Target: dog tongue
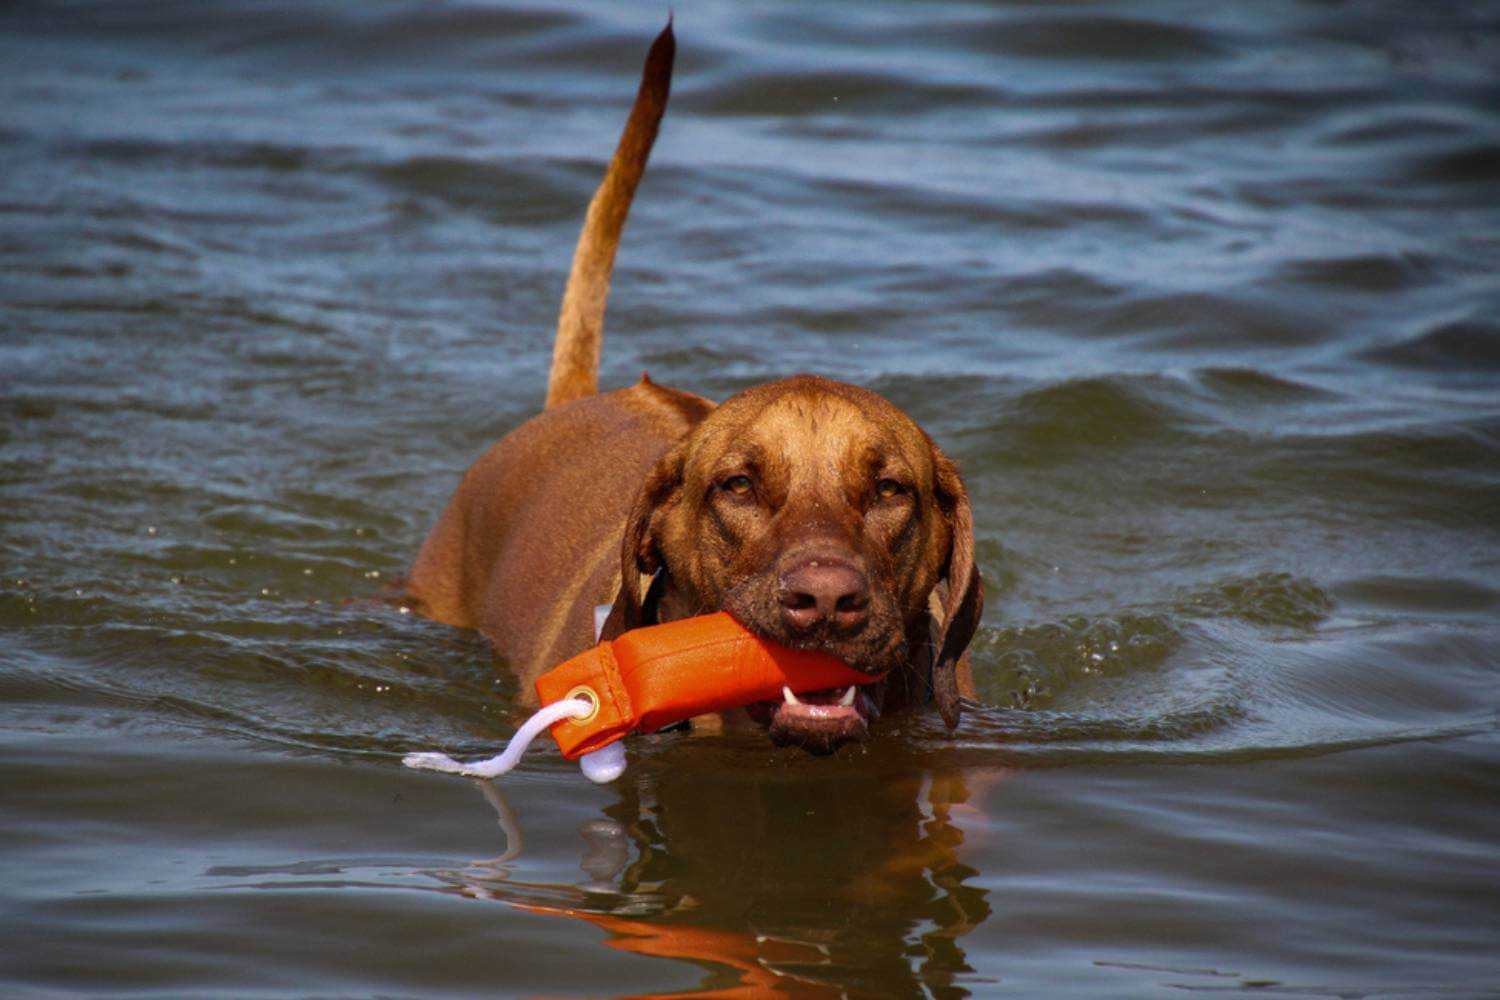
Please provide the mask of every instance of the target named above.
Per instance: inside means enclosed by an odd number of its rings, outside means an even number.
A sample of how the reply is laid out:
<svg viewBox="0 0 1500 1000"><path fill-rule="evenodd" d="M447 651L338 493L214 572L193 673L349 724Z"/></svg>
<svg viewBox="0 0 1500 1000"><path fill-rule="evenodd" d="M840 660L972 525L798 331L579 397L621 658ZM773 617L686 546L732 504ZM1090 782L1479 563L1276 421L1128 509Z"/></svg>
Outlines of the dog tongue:
<svg viewBox="0 0 1500 1000"><path fill-rule="evenodd" d="M843 743L864 739L868 731L868 725L862 712L854 703L860 696L852 687L843 698L833 698L824 703L814 703L806 694L799 699L787 690L784 702L777 707L770 723L769 736L778 745L797 746L817 755L830 754Z"/></svg>

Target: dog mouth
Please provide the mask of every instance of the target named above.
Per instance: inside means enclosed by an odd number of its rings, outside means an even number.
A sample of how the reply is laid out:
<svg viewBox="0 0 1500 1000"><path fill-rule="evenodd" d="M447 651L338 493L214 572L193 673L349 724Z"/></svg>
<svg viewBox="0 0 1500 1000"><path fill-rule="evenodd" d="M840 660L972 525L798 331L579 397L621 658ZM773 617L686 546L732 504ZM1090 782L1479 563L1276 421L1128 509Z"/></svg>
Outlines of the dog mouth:
<svg viewBox="0 0 1500 1000"><path fill-rule="evenodd" d="M757 702L745 707L753 720L767 727L771 739L777 746L797 746L815 755L829 755L843 744L866 739L870 722L878 716L878 711L867 692L856 685L844 688L794 694L789 688L783 688L783 699Z"/></svg>
<svg viewBox="0 0 1500 1000"><path fill-rule="evenodd" d="M766 729L775 745L799 747L818 756L830 754L842 745L867 739L870 723L879 717L879 687L853 686L795 694L785 689L782 697L744 706L751 719ZM730 591L723 607L750 630L767 640L791 648L828 654L875 680L905 661L905 634L881 621L879 616L852 635L824 626L792 635L782 626L775 602L760 600L767 592L759 579Z"/></svg>

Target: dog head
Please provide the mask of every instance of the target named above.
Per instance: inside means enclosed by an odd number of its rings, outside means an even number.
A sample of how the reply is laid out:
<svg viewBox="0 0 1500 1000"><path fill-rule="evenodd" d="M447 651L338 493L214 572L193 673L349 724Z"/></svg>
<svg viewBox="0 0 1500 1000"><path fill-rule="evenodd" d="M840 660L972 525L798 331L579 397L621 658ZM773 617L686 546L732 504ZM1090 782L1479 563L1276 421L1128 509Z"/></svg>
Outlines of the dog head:
<svg viewBox="0 0 1500 1000"><path fill-rule="evenodd" d="M954 667L976 629L982 607L982 584L974 566L972 521L968 496L953 464L909 417L890 402L864 389L816 377L799 376L743 391L718 407L661 458L642 486L628 518L622 551L622 591L616 610L623 628L644 623L636 574L662 573L661 620L724 609L755 633L783 645L830 653L858 670L890 677L847 698L834 691L783 705L752 707L752 714L768 722L776 739L823 753L861 734L890 689L931 691L947 724L956 726L960 708ZM931 635L929 599L941 585L944 590L941 634Z"/></svg>

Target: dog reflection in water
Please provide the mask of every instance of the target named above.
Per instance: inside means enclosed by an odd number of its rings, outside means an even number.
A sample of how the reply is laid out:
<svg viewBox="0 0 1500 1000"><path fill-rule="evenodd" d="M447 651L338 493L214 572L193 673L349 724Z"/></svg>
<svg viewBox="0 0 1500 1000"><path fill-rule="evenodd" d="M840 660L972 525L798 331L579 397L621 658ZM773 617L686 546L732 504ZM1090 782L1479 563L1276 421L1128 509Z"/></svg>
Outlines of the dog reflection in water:
<svg viewBox="0 0 1500 1000"><path fill-rule="evenodd" d="M964 883L976 872L961 861L962 847L987 831L974 802L1005 774L1000 771L935 771L875 762L864 759L836 776L806 768L736 778L721 764L691 764L688 753L671 746L644 763L648 773L620 788L621 800L582 828L584 881L573 885L540 884L513 877L523 850L518 823L496 782L477 783L497 812L508 847L502 856L441 876L462 893L542 913L581 919L609 932L608 947L627 953L692 962L708 972L692 996L749 997L790 988L800 994L962 992L960 977L972 972L958 941L991 913L984 890Z"/></svg>

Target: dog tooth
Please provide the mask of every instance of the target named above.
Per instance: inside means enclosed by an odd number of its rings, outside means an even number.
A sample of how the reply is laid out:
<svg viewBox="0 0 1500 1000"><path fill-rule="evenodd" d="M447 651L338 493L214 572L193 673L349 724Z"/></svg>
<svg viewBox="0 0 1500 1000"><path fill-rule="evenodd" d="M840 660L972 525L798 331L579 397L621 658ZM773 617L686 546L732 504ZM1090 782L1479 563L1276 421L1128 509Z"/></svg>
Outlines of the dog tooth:
<svg viewBox="0 0 1500 1000"><path fill-rule="evenodd" d="M796 705L802 704L788 686L783 686L783 692L786 703Z"/></svg>
<svg viewBox="0 0 1500 1000"><path fill-rule="evenodd" d="M857 687L851 684L838 703L842 706L848 707L853 705L857 692Z"/></svg>

